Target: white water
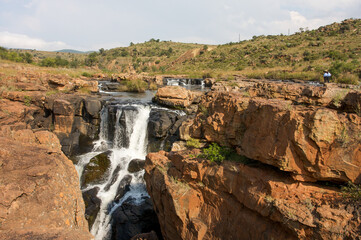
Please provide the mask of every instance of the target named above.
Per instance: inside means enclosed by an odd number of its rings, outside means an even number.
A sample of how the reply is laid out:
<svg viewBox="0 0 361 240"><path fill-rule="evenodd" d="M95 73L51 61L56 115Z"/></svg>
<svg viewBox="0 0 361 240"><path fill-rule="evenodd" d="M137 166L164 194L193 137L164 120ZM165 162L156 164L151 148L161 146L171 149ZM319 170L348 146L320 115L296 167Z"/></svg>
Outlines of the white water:
<svg viewBox="0 0 361 240"><path fill-rule="evenodd" d="M109 177L101 184L93 185L88 187L83 191L96 187L101 188L97 195L101 202L100 210L90 232L95 236L95 240L102 240L110 238L111 223L111 214L125 201L131 198L133 203L138 204L142 203L144 197L148 196L143 179L144 170L132 174L128 172L128 165L132 159L145 159L147 144L147 128L149 116L151 108L148 106L137 104L129 104L127 105L119 105L117 109L114 135L113 139L109 139L110 134L108 125L109 117L108 109L104 107L101 113L101 120L99 140L94 143L93 152L79 156L79 161L76 166L79 176L82 174L84 167L92 158L100 153L110 149L112 153L109 157L111 164ZM118 203L113 202L116 195L120 181L127 175L131 175L132 179L130 185L130 190L120 199ZM118 177L114 183L109 187L112 180L113 172L119 165L120 169ZM125 128L120 123L120 117L125 118ZM105 188L108 184L108 189Z"/></svg>
<svg viewBox="0 0 361 240"><path fill-rule="evenodd" d="M187 89L194 90L203 90L204 88L204 80L202 79L195 79L197 80L191 79L181 79L171 78L167 78L166 80L166 84L169 86L181 86Z"/></svg>

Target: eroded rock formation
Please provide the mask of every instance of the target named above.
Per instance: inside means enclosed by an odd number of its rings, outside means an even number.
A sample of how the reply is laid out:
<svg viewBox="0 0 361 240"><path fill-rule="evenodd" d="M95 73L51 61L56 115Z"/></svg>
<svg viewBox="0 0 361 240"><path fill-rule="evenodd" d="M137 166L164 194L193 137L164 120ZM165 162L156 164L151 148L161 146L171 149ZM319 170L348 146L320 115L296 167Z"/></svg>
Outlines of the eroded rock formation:
<svg viewBox="0 0 361 240"><path fill-rule="evenodd" d="M0 103L0 191L0 239L7 239L91 239L92 237L88 231L88 225L84 217L84 205L79 186L78 176L72 162L63 154L59 140L54 134L48 131L34 131L30 129L33 113L37 111L36 107L29 107L17 102L12 102L2 99Z"/></svg>
<svg viewBox="0 0 361 240"><path fill-rule="evenodd" d="M190 119L182 125L180 131L182 139L187 139L191 137L204 138L211 142L215 142L237 148L238 153L247 157L276 167L284 171L291 172L296 179L309 181L328 180L343 182L352 181L356 183L361 183L361 148L360 141L361 117L354 112L348 113L339 111L321 106L296 104L291 101L278 98L273 99L255 98L244 97L244 92L213 92L206 95L201 103L202 110L195 119Z"/></svg>
<svg viewBox="0 0 361 240"><path fill-rule="evenodd" d="M215 91L207 93L200 102L197 115L186 120L180 128L180 136L184 141L193 138L203 139L236 149L238 153L252 160L235 162L227 161L217 164L198 157L201 150L197 149L166 153L162 151L148 154L145 165L146 171L145 180L159 219L164 239L356 239L360 237L361 220L360 215L361 209L357 201L344 199L341 193L339 184L348 182L361 183L361 117L360 113L361 101L359 91L340 89L334 86L312 86L303 84L244 81L238 83L238 87L214 86Z"/></svg>

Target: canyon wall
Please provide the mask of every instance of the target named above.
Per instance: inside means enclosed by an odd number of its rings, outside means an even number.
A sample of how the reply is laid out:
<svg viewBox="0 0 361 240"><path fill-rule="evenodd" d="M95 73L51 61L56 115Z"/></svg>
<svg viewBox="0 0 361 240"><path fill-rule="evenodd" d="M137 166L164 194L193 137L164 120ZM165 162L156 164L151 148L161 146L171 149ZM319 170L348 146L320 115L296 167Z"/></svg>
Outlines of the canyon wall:
<svg viewBox="0 0 361 240"><path fill-rule="evenodd" d="M238 82L238 87L220 86L203 96L198 106L198 113L184 122L180 128L180 135L183 140L194 138L202 139L235 149L241 157L236 161L228 161L218 164L201 158L199 149L181 151L152 153L147 155L145 180L160 222L164 239L352 239L359 238L361 225L360 208L357 200L343 197L340 190L340 183L352 182L357 184L361 183L361 95L359 90L340 89L335 86L313 86L301 84L266 82Z"/></svg>
<svg viewBox="0 0 361 240"><path fill-rule="evenodd" d="M4 99L0 99L0 196L0 239L93 239L88 230L88 225L84 217L84 205L79 186L78 176L72 162L62 153L60 143L56 135L48 131L31 129L30 124L33 120L33 116L39 109L34 106L27 106L19 102L14 102Z"/></svg>
<svg viewBox="0 0 361 240"><path fill-rule="evenodd" d="M86 138L81 136L96 137L99 114L101 104L98 99L74 93L78 91L97 92L97 82L80 79L73 79L67 76L57 76L29 71L29 69L15 69L17 76L2 77L0 81L0 221L0 239L81 239L88 240L93 238L88 229L88 224L84 216L85 207L80 189L78 175L71 160L66 157L61 149L69 155L77 151L80 142Z"/></svg>

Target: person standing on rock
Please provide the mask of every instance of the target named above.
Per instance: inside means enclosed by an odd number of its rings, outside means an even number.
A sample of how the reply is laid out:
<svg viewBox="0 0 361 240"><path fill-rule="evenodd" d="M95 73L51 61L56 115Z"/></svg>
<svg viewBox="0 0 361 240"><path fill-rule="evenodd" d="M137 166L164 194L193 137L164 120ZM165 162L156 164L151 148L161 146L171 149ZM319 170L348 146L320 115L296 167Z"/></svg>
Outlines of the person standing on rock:
<svg viewBox="0 0 361 240"><path fill-rule="evenodd" d="M325 70L323 75L324 81L325 84L327 81L327 79L328 75L326 70Z"/></svg>
<svg viewBox="0 0 361 240"><path fill-rule="evenodd" d="M331 74L328 70L327 72L327 82L329 83L331 79Z"/></svg>

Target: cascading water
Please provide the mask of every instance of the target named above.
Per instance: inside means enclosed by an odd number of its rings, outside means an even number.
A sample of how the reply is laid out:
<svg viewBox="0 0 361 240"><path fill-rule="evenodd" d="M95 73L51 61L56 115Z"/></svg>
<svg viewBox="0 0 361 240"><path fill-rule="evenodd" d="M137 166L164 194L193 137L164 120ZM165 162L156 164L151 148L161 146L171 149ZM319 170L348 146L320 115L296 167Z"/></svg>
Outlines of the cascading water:
<svg viewBox="0 0 361 240"><path fill-rule="evenodd" d="M108 157L110 161L110 166L107 170L106 177L99 183L83 186L83 192L95 188L99 189L97 196L101 201L99 212L90 231L94 235L96 240L100 240L109 239L111 234L111 214L126 201L130 201L134 204L140 204L148 197L143 178L144 170L132 173L128 172L128 165L134 159L145 159L147 146L147 128L149 116L151 108L148 104L136 104L125 104L109 105L104 107L101 112L101 120L99 140L94 143L93 151L78 157L79 160L76 166L78 172L81 180L85 166L90 162L92 158L107 151L109 152ZM130 180L128 191L123 196L117 197L119 188L123 184L122 179ZM112 122L113 118L115 121L114 125Z"/></svg>
<svg viewBox="0 0 361 240"><path fill-rule="evenodd" d="M202 79L196 79L170 78L164 78L164 84L170 86L181 86L188 89L193 90L203 90L204 88L204 80Z"/></svg>

